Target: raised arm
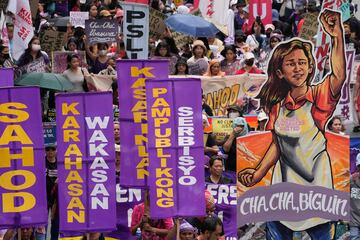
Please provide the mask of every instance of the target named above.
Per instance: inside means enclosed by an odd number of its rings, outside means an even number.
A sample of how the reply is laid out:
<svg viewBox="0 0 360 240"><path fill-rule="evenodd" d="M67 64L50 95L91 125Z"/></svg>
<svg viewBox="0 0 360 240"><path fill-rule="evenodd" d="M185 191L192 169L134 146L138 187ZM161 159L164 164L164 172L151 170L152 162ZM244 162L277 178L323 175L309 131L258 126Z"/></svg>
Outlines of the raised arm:
<svg viewBox="0 0 360 240"><path fill-rule="evenodd" d="M331 38L331 53L330 62L331 66L330 81L331 90L334 96L340 93L341 89L346 78L346 62L344 44L343 27L341 21L341 13L327 9L325 9L320 16L320 21L322 25L323 29Z"/></svg>
<svg viewBox="0 0 360 240"><path fill-rule="evenodd" d="M247 187L251 187L261 181L263 177L267 174L271 167L275 165L279 158L280 152L275 133L273 133L272 136L272 142L268 149L263 158L258 164L255 169L251 168L247 168L239 172L238 177L239 182L243 184L243 185Z"/></svg>

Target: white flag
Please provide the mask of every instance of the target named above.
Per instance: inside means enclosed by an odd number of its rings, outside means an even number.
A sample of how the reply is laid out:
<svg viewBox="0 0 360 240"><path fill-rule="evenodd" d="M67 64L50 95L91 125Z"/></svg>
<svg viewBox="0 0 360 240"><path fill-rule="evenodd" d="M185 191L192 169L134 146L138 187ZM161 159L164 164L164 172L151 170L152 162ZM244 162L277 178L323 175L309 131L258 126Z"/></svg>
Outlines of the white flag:
<svg viewBox="0 0 360 240"><path fill-rule="evenodd" d="M11 12L15 15L14 26L14 32L12 42L12 57L17 61L24 51L28 46L28 44L34 35L34 32L32 22L32 17L30 7L29 0L13 0L9 2L7 10Z"/></svg>

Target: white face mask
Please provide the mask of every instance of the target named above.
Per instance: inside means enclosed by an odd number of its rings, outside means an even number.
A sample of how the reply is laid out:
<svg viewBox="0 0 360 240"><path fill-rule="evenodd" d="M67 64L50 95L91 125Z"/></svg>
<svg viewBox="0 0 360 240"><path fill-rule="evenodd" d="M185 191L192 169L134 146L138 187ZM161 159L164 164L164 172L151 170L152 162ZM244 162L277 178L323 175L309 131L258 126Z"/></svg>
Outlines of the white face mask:
<svg viewBox="0 0 360 240"><path fill-rule="evenodd" d="M32 44L31 49L34 51L40 51L41 50L41 46L37 44Z"/></svg>
<svg viewBox="0 0 360 240"><path fill-rule="evenodd" d="M99 53L100 56L106 56L107 54L107 50L100 50Z"/></svg>
<svg viewBox="0 0 360 240"><path fill-rule="evenodd" d="M241 117L240 116L238 112L233 112L229 113L229 118L233 119L237 117Z"/></svg>

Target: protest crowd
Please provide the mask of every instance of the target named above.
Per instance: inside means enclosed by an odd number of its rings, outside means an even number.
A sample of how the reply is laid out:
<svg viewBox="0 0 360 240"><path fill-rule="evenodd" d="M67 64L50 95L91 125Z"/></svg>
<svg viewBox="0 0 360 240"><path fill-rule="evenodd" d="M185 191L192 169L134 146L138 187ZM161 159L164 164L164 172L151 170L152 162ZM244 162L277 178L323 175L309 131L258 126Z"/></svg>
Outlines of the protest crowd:
<svg viewBox="0 0 360 240"><path fill-rule="evenodd" d="M23 226L19 228L6 228L0 216L0 239L6 240L15 239L149 239L153 240L178 239L182 240L249 239L272 239L266 233L268 226L263 222L255 222L237 226L236 192L252 185L249 179L240 179L238 149L247 147L236 142L239 137L255 136L269 130L269 122L274 121L273 112L259 106L263 106L252 93L259 89L268 74L268 63L276 46L295 37L301 38L317 47L320 37L318 18L325 2L339 2L320 0L275 0L269 1L233 0L38 0L5 0L0 3L0 68L7 72L10 68L11 86L40 86L40 100L45 142L43 157L46 165L46 189L48 221L46 225ZM117 62L130 59L168 61L167 75L180 80L188 77L201 79L201 89L198 93L202 108L203 159L196 159L202 162L205 182L203 196L206 215L202 216L152 218L150 211L150 193L148 189L125 190L121 185L123 153L128 151L123 144L124 139L119 136L122 122L121 106L124 92L118 82L121 77ZM112 93L113 130L115 155L116 188L117 200L123 193L134 199L128 211L121 216L122 226L117 221L117 228L111 232L102 230L76 234L63 232L59 228L60 221L59 204L62 200L59 192L58 171L58 149L62 146L56 141L58 112L56 99L61 93L108 92ZM349 71L351 78L348 83L348 100L343 111L336 111L324 130L343 136L357 134L360 130L360 41L360 20L356 16L358 6L350 0L341 2L336 10L341 11L347 61L351 60ZM350 203L351 220L331 219L332 239L360 239L360 196ZM211 24L204 34L188 33L183 29L170 26L170 18L177 15L193 15ZM359 194L360 154L355 157L355 168L348 180L352 197ZM333 66L327 48L322 71L323 76L331 72ZM290 231L287 239L311 239L306 231ZM221 197L217 195L226 193L227 206L220 206ZM134 15L127 14L128 8L133 10L141 6ZM244 93L232 99L234 91ZM148 15L144 17L141 12L145 6ZM129 27L132 20L141 22ZM346 129L349 118L353 125ZM263 7L261 15L254 13ZM3 111L0 101L0 119ZM197 21L188 25L196 27ZM191 98L190 93L182 98ZM19 13L20 5L24 13ZM137 36L141 40L133 41ZM37 96L25 96L30 99ZM212 35L211 28L216 28ZM0 71L0 82L3 77Z"/></svg>

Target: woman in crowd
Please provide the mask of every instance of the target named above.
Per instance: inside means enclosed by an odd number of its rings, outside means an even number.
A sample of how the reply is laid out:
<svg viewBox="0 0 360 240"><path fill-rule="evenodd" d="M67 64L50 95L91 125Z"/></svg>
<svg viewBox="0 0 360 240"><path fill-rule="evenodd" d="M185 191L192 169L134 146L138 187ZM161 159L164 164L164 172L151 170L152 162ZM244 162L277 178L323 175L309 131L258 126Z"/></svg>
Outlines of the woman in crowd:
<svg viewBox="0 0 360 240"><path fill-rule="evenodd" d="M221 77L225 76L225 73L221 71L220 63L218 59L212 59L209 64L207 71L203 76L214 77L216 76Z"/></svg>
<svg viewBox="0 0 360 240"><path fill-rule="evenodd" d="M240 69L240 62L241 61L237 60L236 49L234 45L230 45L225 47L221 54L224 58L220 63L221 71L222 71L226 74L224 75L235 75L236 71Z"/></svg>
<svg viewBox="0 0 360 240"><path fill-rule="evenodd" d="M340 116L334 116L329 122L327 126L328 126L328 130L330 131L338 134L345 135L344 131L345 129Z"/></svg>
<svg viewBox="0 0 360 240"><path fill-rule="evenodd" d="M28 45L28 47L25 51L20 57L17 63L18 66L20 67L28 64L35 60L40 58L42 57L44 62L46 65L46 69L49 73L50 71L50 61L48 56L45 51L41 51L40 40L38 37L34 36L30 41Z"/></svg>
<svg viewBox="0 0 360 240"><path fill-rule="evenodd" d="M208 58L206 57L207 49L204 43L200 40L195 40L192 47L192 52L193 56L189 59L188 58L187 63L189 67L189 73L193 75L203 75L206 71L207 70L209 65L208 62Z"/></svg>
<svg viewBox="0 0 360 240"><path fill-rule="evenodd" d="M98 15L98 9L96 5L95 4L91 4L93 5L90 5L89 14L89 19L93 20L97 19Z"/></svg>
<svg viewBox="0 0 360 240"><path fill-rule="evenodd" d="M182 58L180 58L177 62L175 66L175 73L173 74L178 75L188 75L189 73L189 69L187 64L186 59Z"/></svg>
<svg viewBox="0 0 360 240"><path fill-rule="evenodd" d="M224 163L224 158L220 156L216 155L215 155L211 157L209 161L210 172L210 176L209 176L205 178L205 182L209 183L218 184L232 184L234 183L233 180L224 176L223 177Z"/></svg>
<svg viewBox="0 0 360 240"><path fill-rule="evenodd" d="M63 73L69 80L73 84L74 88L69 91L74 92L83 92L85 91L84 87L85 75L88 74L87 70L80 67L80 59L78 55L74 54L72 55L68 55L67 59L68 69L63 72L65 73Z"/></svg>
<svg viewBox="0 0 360 240"><path fill-rule="evenodd" d="M254 22L252 26L252 34L247 36L246 42L250 47L253 52L254 50L255 55L259 56L260 52L260 50L265 48L266 44L266 40L265 29L260 17L257 17Z"/></svg>
<svg viewBox="0 0 360 240"><path fill-rule="evenodd" d="M9 48L6 46L0 45L0 67L6 68L10 68L14 66L14 63L10 56L9 52Z"/></svg>
<svg viewBox="0 0 360 240"><path fill-rule="evenodd" d="M107 57L109 47L107 43L99 43L98 42L97 47L98 50L96 54L95 52L90 50L88 43L87 45L86 37L84 37L85 48L88 56L89 56L92 62L92 64L91 69L92 73L97 74L101 71L107 68L108 64L107 63L109 59L108 55Z"/></svg>

